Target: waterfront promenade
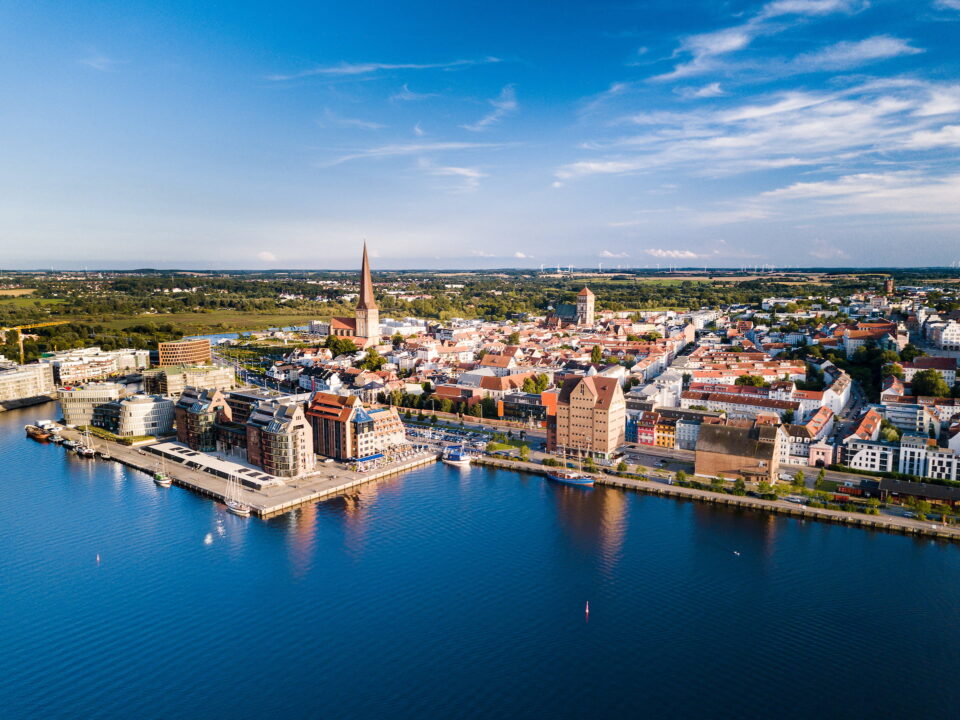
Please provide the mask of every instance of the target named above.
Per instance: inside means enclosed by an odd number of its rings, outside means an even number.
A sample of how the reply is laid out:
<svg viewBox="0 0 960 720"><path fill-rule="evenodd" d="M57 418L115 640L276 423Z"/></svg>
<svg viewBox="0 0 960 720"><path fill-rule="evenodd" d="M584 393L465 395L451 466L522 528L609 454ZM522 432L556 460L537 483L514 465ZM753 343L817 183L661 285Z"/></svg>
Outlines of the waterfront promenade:
<svg viewBox="0 0 960 720"><path fill-rule="evenodd" d="M843 524L858 527L895 532L911 535L931 537L960 543L960 527L944 525L937 521L922 521L894 515L873 515L811 507L782 500L769 500L748 496L737 496L649 480L643 480L600 473L585 473L593 476L597 485L632 490L648 494L706 502L725 506L819 521ZM486 457L478 459L477 464L544 475L552 469L539 464L501 460Z"/></svg>
<svg viewBox="0 0 960 720"><path fill-rule="evenodd" d="M251 507L254 514L260 517L269 517L283 513L305 504L333 496L363 484L376 481L419 467L436 462L436 453L424 452L398 462L389 464L368 472L353 471L338 463L321 463L315 471L305 476L294 478L281 478L282 484L255 489L243 486L242 500ZM89 462L117 462L153 475L162 468L174 484L221 502L225 500L227 482L225 478L168 460L162 464L160 456L153 451L153 444L133 447L97 439L97 448L107 447L111 460L96 459ZM65 429L60 434L67 439L77 439L81 434L74 430Z"/></svg>

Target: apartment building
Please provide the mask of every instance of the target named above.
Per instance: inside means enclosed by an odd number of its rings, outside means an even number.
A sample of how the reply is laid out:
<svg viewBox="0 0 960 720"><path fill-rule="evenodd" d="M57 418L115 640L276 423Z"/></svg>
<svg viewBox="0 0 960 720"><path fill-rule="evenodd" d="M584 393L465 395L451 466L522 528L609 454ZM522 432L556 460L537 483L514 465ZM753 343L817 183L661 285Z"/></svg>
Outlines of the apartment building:
<svg viewBox="0 0 960 720"><path fill-rule="evenodd" d="M54 394L55 388L52 365L35 363L37 364L17 365L7 369L0 369L0 403L12 407L34 400L43 400Z"/></svg>
<svg viewBox="0 0 960 720"><path fill-rule="evenodd" d="M152 369L143 372L143 382L144 392L148 394L156 394L172 397L177 397L188 387L195 387L214 388L222 390L229 390L236 386L235 372L232 367L226 366L207 365L209 366L175 366Z"/></svg>
<svg viewBox="0 0 960 720"><path fill-rule="evenodd" d="M625 439L626 404L619 382L614 378L595 376L580 376L566 379L560 389L555 417L548 422L548 450L570 453L582 452L587 455L604 459L611 458Z"/></svg>
<svg viewBox="0 0 960 720"><path fill-rule="evenodd" d="M296 400L284 398L258 402L246 419L247 461L261 468L267 473L279 477L296 477L312 471L315 465L314 447L310 424L307 420L302 403Z"/></svg>
<svg viewBox="0 0 960 720"><path fill-rule="evenodd" d="M105 403L94 408L91 424L122 437L137 437L166 435L172 433L174 418L174 404L172 400L161 396L154 396L139 394L121 400Z"/></svg>
<svg viewBox="0 0 960 720"><path fill-rule="evenodd" d="M158 343L158 365L162 367L171 366L182 366L208 364L212 362L212 354L210 340L205 338L165 342Z"/></svg>
<svg viewBox="0 0 960 720"><path fill-rule="evenodd" d="M118 401L124 391L124 387L117 383L102 382L62 388L57 391L57 395L60 402L65 424L72 426L87 426L92 425L95 408L100 405Z"/></svg>

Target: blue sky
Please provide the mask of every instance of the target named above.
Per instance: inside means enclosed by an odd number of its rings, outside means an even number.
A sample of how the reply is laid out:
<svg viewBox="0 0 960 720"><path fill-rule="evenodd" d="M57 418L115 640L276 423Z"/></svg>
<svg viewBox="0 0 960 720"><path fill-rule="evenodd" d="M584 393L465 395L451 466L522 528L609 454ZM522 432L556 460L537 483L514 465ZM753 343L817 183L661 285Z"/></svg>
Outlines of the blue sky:
<svg viewBox="0 0 960 720"><path fill-rule="evenodd" d="M630 266L875 265L948 264L960 258L960 0L770 0L766 2L418 2L342 3L14 2L0 4L0 267L129 267L332 268L357 266L362 238L367 238L378 267Z"/></svg>

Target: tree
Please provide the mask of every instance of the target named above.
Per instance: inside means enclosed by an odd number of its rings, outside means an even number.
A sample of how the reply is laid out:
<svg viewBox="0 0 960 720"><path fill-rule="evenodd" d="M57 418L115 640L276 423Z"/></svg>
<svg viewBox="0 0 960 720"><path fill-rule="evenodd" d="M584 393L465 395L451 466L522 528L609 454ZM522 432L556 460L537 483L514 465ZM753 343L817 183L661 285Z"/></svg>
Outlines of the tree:
<svg viewBox="0 0 960 720"><path fill-rule="evenodd" d="M825 484L826 476L825 469L821 468L818 473L815 483L815 490L822 490Z"/></svg>
<svg viewBox="0 0 960 720"><path fill-rule="evenodd" d="M532 394L536 394L536 384L533 376L524 379L521 389L524 393Z"/></svg>
<svg viewBox="0 0 960 720"><path fill-rule="evenodd" d="M679 484L686 482L687 478L686 474L683 470L678 470L675 475L675 481Z"/></svg>
<svg viewBox="0 0 960 720"><path fill-rule="evenodd" d="M725 486L725 480L721 477L713 477L711 480L711 487L717 491L722 490Z"/></svg>
<svg viewBox="0 0 960 720"><path fill-rule="evenodd" d="M795 414L792 409L788 409L783 412L782 417L784 424L792 424L794 420Z"/></svg>
<svg viewBox="0 0 960 720"><path fill-rule="evenodd" d="M950 397L950 388L937 370L930 369L920 371L915 374L912 381L913 392L916 396L937 397Z"/></svg>
<svg viewBox="0 0 960 720"><path fill-rule="evenodd" d="M793 485L798 488L802 489L805 485L805 478L804 474L802 470L798 470L793 477Z"/></svg>
<svg viewBox="0 0 960 720"><path fill-rule="evenodd" d="M625 473L628 469L628 465L625 460L621 460L618 464L616 468L618 472Z"/></svg>
<svg viewBox="0 0 960 720"><path fill-rule="evenodd" d="M892 362L883 365L881 369L881 376L885 378L891 376L895 377L901 380L905 378L904 372L902 366L898 363Z"/></svg>
<svg viewBox="0 0 960 720"><path fill-rule="evenodd" d="M520 342L520 337L519 332L515 331L508 336L507 341L507 345L518 345Z"/></svg>
<svg viewBox="0 0 960 720"><path fill-rule="evenodd" d="M905 362L912 362L917 357L925 354L910 342L900 351L900 359Z"/></svg>
<svg viewBox="0 0 960 720"><path fill-rule="evenodd" d="M436 425L438 421L438 417L436 414L432 414L429 419L430 424L435 425Z"/></svg>
<svg viewBox="0 0 960 720"><path fill-rule="evenodd" d="M734 489L733 491L735 495L742 496L746 495L746 486L744 480L741 478L737 478L734 483Z"/></svg>
<svg viewBox="0 0 960 720"><path fill-rule="evenodd" d="M735 385L743 386L764 387L766 384L762 376L745 374L738 377L735 381Z"/></svg>
<svg viewBox="0 0 960 720"><path fill-rule="evenodd" d="M600 345L596 345L592 348L591 355L591 362L595 364L601 363L603 358L602 353L602 349Z"/></svg>
<svg viewBox="0 0 960 720"><path fill-rule="evenodd" d="M329 349L334 357L341 355L355 353L359 349L351 339L330 335L326 339L323 346Z"/></svg>
<svg viewBox="0 0 960 720"><path fill-rule="evenodd" d="M525 444L519 448L520 459L524 461L528 461L530 457L530 448Z"/></svg>
<svg viewBox="0 0 960 720"><path fill-rule="evenodd" d="M596 465L593 457L588 455L584 463L585 469L589 472L596 472Z"/></svg>
<svg viewBox="0 0 960 720"><path fill-rule="evenodd" d="M425 381L421 383L421 387L425 395L430 395L433 391L433 384L429 381Z"/></svg>
<svg viewBox="0 0 960 720"><path fill-rule="evenodd" d="M765 481L760 482L758 490L761 495L769 495L772 491L772 487L769 482Z"/></svg>
<svg viewBox="0 0 960 720"><path fill-rule="evenodd" d="M374 348L370 348L367 352L366 358L360 363L360 368L371 371L377 371L386 363L386 359Z"/></svg>
<svg viewBox="0 0 960 720"><path fill-rule="evenodd" d="M391 344L396 347L403 343L404 339L404 336L398 332L391 336Z"/></svg>

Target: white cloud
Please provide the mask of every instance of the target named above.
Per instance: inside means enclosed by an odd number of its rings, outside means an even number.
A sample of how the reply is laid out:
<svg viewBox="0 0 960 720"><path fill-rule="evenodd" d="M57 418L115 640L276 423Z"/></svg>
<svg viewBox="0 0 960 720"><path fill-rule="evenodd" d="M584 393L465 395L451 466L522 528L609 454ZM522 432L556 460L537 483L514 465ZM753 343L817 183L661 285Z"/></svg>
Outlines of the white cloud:
<svg viewBox="0 0 960 720"><path fill-rule="evenodd" d="M257 257L260 261L265 262L275 262L277 258L274 254L268 251L261 251L257 253Z"/></svg>
<svg viewBox="0 0 960 720"><path fill-rule="evenodd" d="M821 239L815 239L812 243L812 247L808 255L821 260L838 259L849 259L848 253L835 245L832 245Z"/></svg>
<svg viewBox="0 0 960 720"><path fill-rule="evenodd" d="M678 91L681 96L694 99L718 97L725 94L719 82L714 82L698 88L683 88Z"/></svg>
<svg viewBox="0 0 960 720"><path fill-rule="evenodd" d="M847 12L867 6L866 0L775 0L765 5L761 11L759 17L768 18L794 14L812 16L831 14L837 12Z"/></svg>
<svg viewBox="0 0 960 720"><path fill-rule="evenodd" d="M960 125L948 125L934 131L930 130L918 131L911 136L909 140L905 143L906 147L917 149L928 149L936 147L960 147Z"/></svg>
<svg viewBox="0 0 960 720"><path fill-rule="evenodd" d="M654 257L660 258L679 259L695 259L699 257L697 254L687 250L663 249L656 248L644 250L646 253Z"/></svg>
<svg viewBox="0 0 960 720"><path fill-rule="evenodd" d="M80 63L94 69L103 72L107 72L113 70L119 62L98 52L93 52L86 57L79 60Z"/></svg>
<svg viewBox="0 0 960 720"><path fill-rule="evenodd" d="M386 127L384 124L357 118L346 117L338 114L327 107L324 112L323 119L318 121L319 126L332 125L342 127L351 127L374 130Z"/></svg>
<svg viewBox="0 0 960 720"><path fill-rule="evenodd" d="M462 125L463 128L472 131L482 131L493 125L497 124L505 117L516 112L519 106L516 98L515 91L512 84L504 87L498 97L488 101L494 109L474 124Z"/></svg>
<svg viewBox="0 0 960 720"><path fill-rule="evenodd" d="M416 143L385 145L366 149L344 155L320 165L327 167L358 159L371 159L414 155L439 152L462 150L503 148L506 144L498 143L452 142L437 142L433 143Z"/></svg>
<svg viewBox="0 0 960 720"><path fill-rule="evenodd" d="M517 259L531 259L533 256L520 251L518 251L514 253L513 257Z"/></svg>
<svg viewBox="0 0 960 720"><path fill-rule="evenodd" d="M606 258L626 258L630 256L625 252L615 253L605 249L599 253L599 257Z"/></svg>
<svg viewBox="0 0 960 720"><path fill-rule="evenodd" d="M454 177L460 179L461 183L454 188L457 191L462 192L476 190L481 179L488 176L477 168L469 167L447 166L435 166L432 162L422 157L419 162L419 167L431 175L442 177Z"/></svg>
<svg viewBox="0 0 960 720"><path fill-rule="evenodd" d="M867 62L924 52L910 45L907 41L887 35L881 35L854 42L840 42L817 51L799 56L792 62L800 72L851 68Z"/></svg>
<svg viewBox="0 0 960 720"><path fill-rule="evenodd" d="M418 137L422 137L426 134L422 127L420 122L417 122L413 129L414 134Z"/></svg>
<svg viewBox="0 0 960 720"><path fill-rule="evenodd" d="M960 0L937 0L934 4L936 8L937 7L941 9L960 10Z"/></svg>
<svg viewBox="0 0 960 720"><path fill-rule="evenodd" d="M647 112L621 118L614 127L634 125L638 133L619 134L606 141L592 139L582 145L588 156L558 167L554 176L562 180L599 175L618 175L659 170L686 171L698 176L721 177L738 173L806 166L832 166L838 174L852 174L876 158L895 163L911 159L907 153L931 146L953 146L953 125L960 125L960 87L901 78L863 82L840 90L780 92L721 109L697 107L681 112Z"/></svg>
<svg viewBox="0 0 960 720"><path fill-rule="evenodd" d="M367 74L379 71L440 69L447 70L459 67L500 62L498 58L488 57L480 60L461 60L439 63L378 63L374 62L364 63L351 63L343 62L337 65L329 66L319 66L309 69L288 74L275 74L266 78L273 81L286 81L315 76L354 76Z"/></svg>
<svg viewBox="0 0 960 720"><path fill-rule="evenodd" d="M408 84L404 83L400 91L399 91L390 97L391 100L398 101L416 101L438 96L438 93L418 93L410 90Z"/></svg>

